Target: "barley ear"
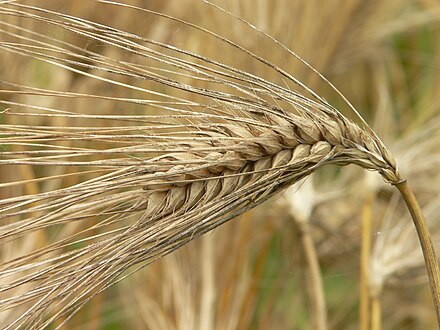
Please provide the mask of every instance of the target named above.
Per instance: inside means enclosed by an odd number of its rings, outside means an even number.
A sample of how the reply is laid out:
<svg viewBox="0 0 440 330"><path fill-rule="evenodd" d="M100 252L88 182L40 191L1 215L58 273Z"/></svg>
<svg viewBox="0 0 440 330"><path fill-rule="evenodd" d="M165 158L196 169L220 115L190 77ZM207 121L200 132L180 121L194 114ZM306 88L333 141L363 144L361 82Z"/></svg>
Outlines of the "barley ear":
<svg viewBox="0 0 440 330"><path fill-rule="evenodd" d="M0 1L1 25L5 17L24 18L42 29L33 30L6 22L6 29L0 28L0 50L55 66L59 69L126 91L125 95L92 94L45 89L1 81L0 104L13 108L0 113L6 117L49 119L54 118L66 120L56 126L12 124L0 121L2 145L14 147L0 151L0 166L92 166L84 181L58 189L0 200L0 219L21 219L0 226L0 243L53 227L73 224L76 233L68 231L45 247L0 264L0 279L15 277L5 285L0 285L0 293L11 292L11 297L0 297L0 311L31 303L31 307L14 319L8 328L47 326L61 319L63 324L81 307L97 294L144 266L173 251L195 238L258 205L326 164L346 165L353 164L378 172L401 192L413 217L425 258L438 322L440 327L440 273L430 236L419 206L407 183L400 176L393 158L375 133L341 94L334 88L357 116L363 128L348 119L316 93L287 72L250 50L208 29L176 17L116 1L95 0L99 3L132 10L172 22L208 37L268 69L282 81L289 81L295 89L278 85L251 73L165 42L140 36L95 22L14 1ZM143 107L141 112L130 115L123 113L102 113L92 107L83 113L83 106L70 108L72 99L94 100ZM294 53L250 24L206 0L202 0L220 13L234 17L304 64L333 87L325 78ZM34 178L15 183L0 183L0 187L17 186L69 176L56 173L45 178ZM97 45L98 51L69 44L67 34ZM93 127L96 119L112 123L107 127ZM38 103L41 98L53 98L53 103ZM13 95L27 97L24 102L14 99ZM96 150L84 142L100 144ZM43 27L57 30L48 35ZM70 118L76 125L68 126ZM210 317L202 323L211 324Z"/></svg>

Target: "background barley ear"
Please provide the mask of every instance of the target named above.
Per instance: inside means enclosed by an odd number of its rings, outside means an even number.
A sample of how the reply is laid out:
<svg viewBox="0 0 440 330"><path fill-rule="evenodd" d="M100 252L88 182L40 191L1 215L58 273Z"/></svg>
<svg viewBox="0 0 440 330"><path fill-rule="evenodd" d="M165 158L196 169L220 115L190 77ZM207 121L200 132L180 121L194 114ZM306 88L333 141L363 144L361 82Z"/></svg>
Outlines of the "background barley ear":
<svg viewBox="0 0 440 330"><path fill-rule="evenodd" d="M0 266L0 311L7 329L19 327L41 328L52 325L60 328L88 301L135 271L176 250L190 241L257 206L326 165L358 165L365 169L378 172L389 183L396 186L404 197L415 223L423 248L437 314L440 310L438 266L421 211L407 183L400 175L394 158L376 134L342 95L319 73L288 48L243 19L208 1L195 2L206 14L224 18L222 26L237 25L256 36L266 47L255 49L245 41L233 39L233 31L203 27L203 22L195 24L185 18L184 5L151 2L147 7L112 1L87 1L99 15L93 19L74 6L65 9L58 1L35 5L31 1L0 1L0 49L6 57L19 59L11 70L25 69L39 78L31 82L13 75L2 82L1 154L0 165L15 174L16 180L0 183L9 196L0 200L0 239L6 251ZM344 115L307 85L271 60L270 55L260 50L275 48L291 61L299 62L304 70L312 73L311 85L321 79L337 92L352 110L351 114L359 124ZM131 13L133 26L124 26L117 20L110 25L101 23L100 13L110 15ZM205 319L196 320L187 313L180 318L194 324L213 324L212 308L207 306ZM182 39L194 34L204 37L204 46L182 47ZM250 63L269 74L266 80L247 68ZM51 81L38 74L50 67L58 80ZM205 286L212 289L212 271L207 264ZM210 44L220 44L224 53L209 53ZM243 64L234 60L234 53L244 56ZM211 294L203 297L209 306L214 301ZM155 23L146 27L135 24L146 21ZM160 31L153 29L157 24L166 28Z"/></svg>

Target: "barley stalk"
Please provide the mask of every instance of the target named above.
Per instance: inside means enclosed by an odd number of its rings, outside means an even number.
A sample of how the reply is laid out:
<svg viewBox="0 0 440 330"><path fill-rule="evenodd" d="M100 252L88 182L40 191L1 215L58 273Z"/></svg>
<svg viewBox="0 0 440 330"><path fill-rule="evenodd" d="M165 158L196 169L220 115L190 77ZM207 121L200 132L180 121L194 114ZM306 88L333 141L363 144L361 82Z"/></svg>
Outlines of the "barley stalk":
<svg viewBox="0 0 440 330"><path fill-rule="evenodd" d="M286 88L247 72L183 49L93 22L24 4L20 1L0 1L0 16L17 17L64 31L152 63L148 66L74 46L60 39L5 22L1 23L0 50L55 66L63 70L144 95L142 98L109 96L44 89L3 81L2 104L9 108L2 112L3 119L59 119L64 121L87 120L88 125L58 126L0 124L2 166L83 166L90 169L78 174L92 177L78 184L54 190L0 200L0 241L9 244L49 228L67 227L64 234L53 233L57 239L43 247L0 264L1 291L0 312L23 307L21 316L10 322L7 329L23 326L45 327L65 316L59 328L82 306L96 295L136 270L175 250L195 238L258 205L325 165L332 164L341 165L356 164L366 169L376 171L408 197L410 192L399 174L394 158L374 132L362 120L363 128L346 118L326 101L287 72L247 49L213 32L175 17L110 1L97 1L103 4L123 7L173 21L200 32L242 52L298 86L297 90ZM11 95L37 99L46 98L68 102L70 99L119 103L153 109L159 114L83 114L80 109L67 110L40 104L9 99ZM438 271L427 233L421 230L422 245L431 256L426 259L433 289L438 288ZM65 178L67 174L20 182L0 184L2 188ZM155 84L161 88L145 88L127 83L123 79L134 79ZM423 227L421 212L412 212L418 229ZM203 1L222 14L233 15L210 3ZM410 210L416 209L415 199L408 198ZM100 120L109 123L109 127L97 127ZM166 93L162 89L173 90L175 94ZM194 80L192 84L185 82L188 77ZM284 50L283 46L263 34ZM101 148L89 147L89 142ZM257 34L262 32L251 26Z"/></svg>
<svg viewBox="0 0 440 330"><path fill-rule="evenodd" d="M359 286L360 288L360 295L359 310L361 330L368 330L370 327L370 300L368 268L371 253L372 211L374 198L372 194L368 193L363 203L362 218L362 232L361 249L360 272Z"/></svg>
<svg viewBox="0 0 440 330"><path fill-rule="evenodd" d="M310 282L309 286L311 306L310 311L313 328L317 330L328 330L327 309L325 299L324 288L319 261L318 255L313 238L313 227L310 222L311 214L317 201L314 195L313 185L310 176L303 182L299 182L285 191L284 196L286 207L288 209L291 220L295 222L299 230L300 237L304 252L304 255L309 273Z"/></svg>

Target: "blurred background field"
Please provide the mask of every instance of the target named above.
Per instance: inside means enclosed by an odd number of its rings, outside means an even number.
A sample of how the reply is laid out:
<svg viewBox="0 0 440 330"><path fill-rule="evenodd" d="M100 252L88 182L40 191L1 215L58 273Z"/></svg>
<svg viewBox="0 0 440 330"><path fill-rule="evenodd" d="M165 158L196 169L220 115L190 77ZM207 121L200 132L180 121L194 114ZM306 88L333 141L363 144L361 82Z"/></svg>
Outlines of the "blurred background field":
<svg viewBox="0 0 440 330"><path fill-rule="evenodd" d="M434 329L436 323L422 257L409 215L392 187L388 187L377 174L351 166L342 168L326 168L293 189L295 193L274 199L181 248L176 252L155 262L97 296L69 321L65 329L259 329L314 329L311 304L310 273L303 243L304 231L311 233L321 269L329 329L372 329L381 322L381 329ZM434 242L440 250L440 233L438 229L440 141L440 3L435 0L328 0L227 0L215 2L279 40L318 70L346 96L395 154L403 174L414 188L433 230ZM264 66L232 48L180 24L126 8L122 9L91 1L70 1L48 0L42 4L38 1L23 1L125 30L147 38L177 46L247 71L283 86L288 84ZM283 50L240 22L199 1L125 0L126 3L167 14L210 29L246 47L289 72L347 114L346 105L317 75ZM45 88L119 96L142 97L141 93L76 74L51 65L0 50L0 80ZM46 98L32 99L32 104L91 113L101 112L109 114L125 111L133 114L145 111L142 107L101 100L62 99L63 104L50 104ZM6 165L0 165L0 183L43 177L49 173L75 173L82 170L76 166L48 168L21 166L19 171L13 171ZM7 188L0 190L0 199L70 185L82 181L81 174L53 181L27 185L24 189ZM115 59L124 58L125 54L78 36L66 35L65 41L81 48L92 49ZM2 29L7 29L6 23L61 36L63 31L48 31L21 18L3 16ZM382 321L365 321L360 318L361 295L367 300L373 315ZM58 118L33 119L32 125L71 125ZM152 82L125 77L123 82L148 89L157 89ZM366 260L361 261L362 237L371 237L371 246ZM2 101L26 103L29 96L2 95ZM42 245L47 236L42 232L27 249ZM0 116L2 123L19 124L22 119ZM367 281L367 290L360 294L362 281ZM14 253L3 248L2 258ZM361 281L361 263L367 276ZM7 104L0 104L0 109L14 108ZM163 89L164 93L180 93ZM364 226L370 222L371 232Z"/></svg>

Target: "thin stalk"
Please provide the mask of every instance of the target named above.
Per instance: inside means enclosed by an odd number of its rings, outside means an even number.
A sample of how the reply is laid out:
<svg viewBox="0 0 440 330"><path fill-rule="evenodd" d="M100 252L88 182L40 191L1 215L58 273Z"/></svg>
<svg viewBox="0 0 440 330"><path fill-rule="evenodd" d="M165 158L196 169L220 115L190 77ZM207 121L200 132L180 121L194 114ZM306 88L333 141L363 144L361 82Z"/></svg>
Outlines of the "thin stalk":
<svg viewBox="0 0 440 330"><path fill-rule="evenodd" d="M370 308L370 300L368 270L371 248L371 233L372 211L373 196L370 192L366 197L363 205L362 228L361 250L360 273L360 300L359 304L360 326L360 330L369 330Z"/></svg>
<svg viewBox="0 0 440 330"><path fill-rule="evenodd" d="M310 274L310 288L311 310L313 325L313 329L322 330L327 330L327 313L322 278L317 254L313 240L311 236L311 229L309 223L306 221L297 221L301 233L301 237L305 255Z"/></svg>
<svg viewBox="0 0 440 330"><path fill-rule="evenodd" d="M420 207L411 189L406 181L401 181L395 185L401 193L410 212L414 222L422 249L428 274L434 307L436 312L437 323L440 330L440 270L431 238L428 228Z"/></svg>
<svg viewBox="0 0 440 330"><path fill-rule="evenodd" d="M214 236L210 235L202 237L202 247L201 251L202 255L202 265L201 269L202 279L202 285L201 296L199 329L214 329L214 305L216 297L214 265L214 260L215 256L214 251Z"/></svg>
<svg viewBox="0 0 440 330"><path fill-rule="evenodd" d="M382 319L381 300L379 295L375 295L371 297L371 330L381 330L382 326L381 325Z"/></svg>

